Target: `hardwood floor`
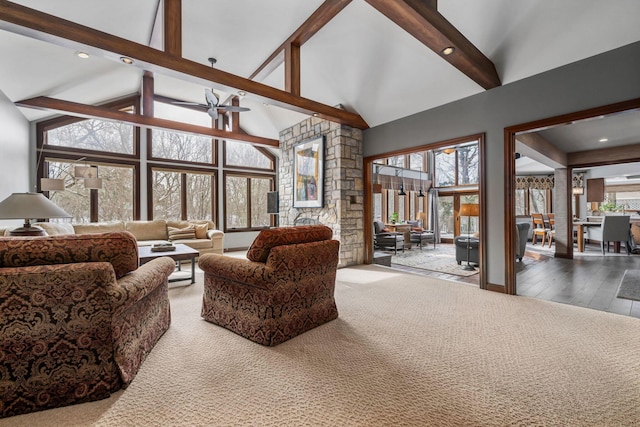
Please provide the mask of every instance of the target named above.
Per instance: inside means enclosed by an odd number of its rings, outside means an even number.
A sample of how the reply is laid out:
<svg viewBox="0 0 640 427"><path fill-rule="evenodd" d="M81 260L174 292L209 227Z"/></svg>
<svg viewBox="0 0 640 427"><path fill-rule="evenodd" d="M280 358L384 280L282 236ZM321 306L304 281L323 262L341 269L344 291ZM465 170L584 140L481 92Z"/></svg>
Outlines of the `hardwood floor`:
<svg viewBox="0 0 640 427"><path fill-rule="evenodd" d="M516 262L517 280L517 295L537 298L640 318L640 301L616 298L618 287L626 269L640 269L640 255L626 255L623 249L621 254L609 253L602 257L599 245L588 245L584 254L575 253L575 260L570 260L553 257L553 248L542 248L540 244L534 245L528 243L526 252L522 262ZM393 268L427 276L440 278L478 286L478 275L466 277L399 265L392 264ZM446 252L452 251L444 243L437 247ZM455 257L452 253L452 261L455 262Z"/></svg>
<svg viewBox="0 0 640 427"><path fill-rule="evenodd" d="M551 251L543 251L528 244L522 263L516 262L517 280L516 290L518 295L537 298L640 318L640 302L616 297L619 284L626 269L640 269L640 256L610 253L602 256L598 246L588 247L584 255L577 254L573 260L554 258Z"/></svg>

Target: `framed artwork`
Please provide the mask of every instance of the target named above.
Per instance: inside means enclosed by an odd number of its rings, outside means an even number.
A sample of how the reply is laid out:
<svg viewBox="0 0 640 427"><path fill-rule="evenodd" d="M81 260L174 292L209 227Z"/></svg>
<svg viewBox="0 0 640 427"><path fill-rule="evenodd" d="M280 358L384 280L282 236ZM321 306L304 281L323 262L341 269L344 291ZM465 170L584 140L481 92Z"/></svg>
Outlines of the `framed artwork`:
<svg viewBox="0 0 640 427"><path fill-rule="evenodd" d="M293 204L293 208L305 208L303 207L319 208L323 207L324 193L324 137L319 137L314 139L302 142L293 146L293 195L294 199Z"/></svg>

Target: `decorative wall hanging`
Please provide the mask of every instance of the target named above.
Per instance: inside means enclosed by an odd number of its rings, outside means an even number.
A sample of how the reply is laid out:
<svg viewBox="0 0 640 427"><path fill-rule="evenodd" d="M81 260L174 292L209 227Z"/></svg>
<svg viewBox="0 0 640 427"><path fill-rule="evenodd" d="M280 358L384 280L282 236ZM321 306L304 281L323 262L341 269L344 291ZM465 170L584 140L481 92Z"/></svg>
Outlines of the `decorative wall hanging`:
<svg viewBox="0 0 640 427"><path fill-rule="evenodd" d="M323 208L324 192L324 137L320 137L294 145L293 150L293 208L303 208L307 207L316 208Z"/></svg>

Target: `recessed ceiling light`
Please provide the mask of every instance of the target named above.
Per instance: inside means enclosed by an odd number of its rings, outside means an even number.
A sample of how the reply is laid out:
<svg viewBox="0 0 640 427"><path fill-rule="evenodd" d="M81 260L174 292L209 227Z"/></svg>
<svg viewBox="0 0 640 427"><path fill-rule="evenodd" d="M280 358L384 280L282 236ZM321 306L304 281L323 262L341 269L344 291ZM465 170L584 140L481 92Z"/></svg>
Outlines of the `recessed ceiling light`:
<svg viewBox="0 0 640 427"><path fill-rule="evenodd" d="M91 56L88 53L80 51L76 51L75 54L76 56L80 58L85 59L89 58Z"/></svg>
<svg viewBox="0 0 640 427"><path fill-rule="evenodd" d="M245 96L246 94L246 92L244 91L238 91L238 95L241 96Z"/></svg>
<svg viewBox="0 0 640 427"><path fill-rule="evenodd" d="M124 64L130 65L134 63L134 60L128 57L123 57L125 56L121 57L120 58L121 62L126 63Z"/></svg>
<svg viewBox="0 0 640 427"><path fill-rule="evenodd" d="M598 140L600 141L598 142L605 143L603 142L608 142L608 138L602 138Z"/></svg>
<svg viewBox="0 0 640 427"><path fill-rule="evenodd" d="M265 102L263 102L263 104L265 107L269 107L269 104Z"/></svg>
<svg viewBox="0 0 640 427"><path fill-rule="evenodd" d="M317 113L313 113L313 117L317 117L320 115Z"/></svg>
<svg viewBox="0 0 640 427"><path fill-rule="evenodd" d="M455 50L455 48L450 46L448 47L446 47L441 51L443 55L448 55L452 54Z"/></svg>

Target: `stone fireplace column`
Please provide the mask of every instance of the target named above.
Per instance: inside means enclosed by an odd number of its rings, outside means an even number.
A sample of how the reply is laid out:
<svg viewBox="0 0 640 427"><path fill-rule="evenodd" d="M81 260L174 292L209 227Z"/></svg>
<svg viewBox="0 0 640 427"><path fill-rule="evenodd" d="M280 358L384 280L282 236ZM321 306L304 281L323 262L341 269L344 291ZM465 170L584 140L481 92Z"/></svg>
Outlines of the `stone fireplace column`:
<svg viewBox="0 0 640 427"><path fill-rule="evenodd" d="M291 226L299 218L311 218L333 229L334 237L341 241L339 267L360 264L364 261L364 204L363 161L363 138L361 130L313 117L280 132L280 145L281 153L278 177L279 199L279 226ZM324 135L324 202L322 208L293 208L293 145Z"/></svg>

